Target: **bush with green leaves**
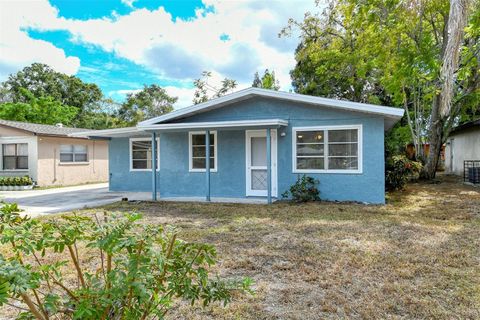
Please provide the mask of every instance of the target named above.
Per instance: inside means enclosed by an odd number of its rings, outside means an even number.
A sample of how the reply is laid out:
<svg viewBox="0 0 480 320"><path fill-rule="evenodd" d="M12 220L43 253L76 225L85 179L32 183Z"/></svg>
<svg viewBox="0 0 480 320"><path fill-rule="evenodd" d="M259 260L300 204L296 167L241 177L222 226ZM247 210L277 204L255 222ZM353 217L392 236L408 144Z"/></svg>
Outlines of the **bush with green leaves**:
<svg viewBox="0 0 480 320"><path fill-rule="evenodd" d="M302 176L298 176L296 183L289 188L289 190L285 191L282 195L283 198L291 198L293 201L298 202L319 201L320 197L319 196L320 192L318 188L319 180L309 176L304 175Z"/></svg>
<svg viewBox="0 0 480 320"><path fill-rule="evenodd" d="M28 176L23 176L25 177L0 177L0 186L28 186L33 184L33 183L32 179Z"/></svg>
<svg viewBox="0 0 480 320"><path fill-rule="evenodd" d="M413 161L409 159L403 155L397 155L387 159L386 164L386 190L402 190L405 186L409 180L413 180L418 179L422 166L421 162Z"/></svg>
<svg viewBox="0 0 480 320"><path fill-rule="evenodd" d="M171 307L181 298L193 304L200 301L204 306L214 302L229 303L234 292L251 292L251 279L225 280L209 276L210 268L215 262L216 250L212 245L191 243L177 239L177 233L173 227L142 223L140 214L104 213L103 217L90 217L74 214L52 219L31 219L20 216L17 204L5 204L0 209L0 240L2 245L8 247L8 256L0 255L0 306L6 304L20 309L18 319L162 319Z"/></svg>

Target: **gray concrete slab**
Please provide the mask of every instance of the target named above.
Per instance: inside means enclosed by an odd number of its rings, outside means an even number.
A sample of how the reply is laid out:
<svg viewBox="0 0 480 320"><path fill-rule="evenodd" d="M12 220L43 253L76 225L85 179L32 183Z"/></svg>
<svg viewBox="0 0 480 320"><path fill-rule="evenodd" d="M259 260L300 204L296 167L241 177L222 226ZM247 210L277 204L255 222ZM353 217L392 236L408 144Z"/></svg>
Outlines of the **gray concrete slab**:
<svg viewBox="0 0 480 320"><path fill-rule="evenodd" d="M36 216L49 213L62 212L85 208L101 206L119 201L124 197L128 197L131 200L151 200L151 193L111 192L108 191L108 184L96 184L61 188L57 188L38 190L14 191L4 191L0 192L0 199L9 202L16 202L25 213L31 216Z"/></svg>
<svg viewBox="0 0 480 320"><path fill-rule="evenodd" d="M96 207L113 203L119 201L123 198L128 198L128 200L151 201L151 192L112 192L108 191L108 183L103 183L70 187L36 190L14 191L0 191L0 199L9 202L16 202L24 212L30 216L35 216L54 213L70 211L80 209ZM253 197L245 198L230 198L212 197L210 202L223 203L267 204L266 198L257 198ZM205 202L205 197L159 197L158 201L198 202Z"/></svg>
<svg viewBox="0 0 480 320"><path fill-rule="evenodd" d="M210 202L215 203L227 203L250 204L267 204L267 200L263 197L256 197L238 198L216 197L211 197ZM207 202L205 197L159 197L158 200L161 201L184 202ZM273 201L277 201L277 199L272 199Z"/></svg>

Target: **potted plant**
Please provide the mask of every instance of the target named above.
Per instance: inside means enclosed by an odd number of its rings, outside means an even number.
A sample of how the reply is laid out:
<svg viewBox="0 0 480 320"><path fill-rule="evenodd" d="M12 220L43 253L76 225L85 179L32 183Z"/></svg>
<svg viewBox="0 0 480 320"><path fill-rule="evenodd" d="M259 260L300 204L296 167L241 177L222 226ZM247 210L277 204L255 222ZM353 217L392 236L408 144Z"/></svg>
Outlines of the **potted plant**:
<svg viewBox="0 0 480 320"><path fill-rule="evenodd" d="M33 183L32 179L28 176L24 176L23 178L22 176L22 189L25 190L31 190L33 187Z"/></svg>
<svg viewBox="0 0 480 320"><path fill-rule="evenodd" d="M25 176L23 177L0 177L0 191L10 191L17 190L15 191L24 190L29 190L33 188L33 181L29 176Z"/></svg>
<svg viewBox="0 0 480 320"><path fill-rule="evenodd" d="M20 177L14 177L13 180L14 190L17 191L21 190L22 186L21 184L22 182Z"/></svg>
<svg viewBox="0 0 480 320"><path fill-rule="evenodd" d="M14 190L13 179L12 177L7 177L6 181L7 183L7 190L10 191Z"/></svg>

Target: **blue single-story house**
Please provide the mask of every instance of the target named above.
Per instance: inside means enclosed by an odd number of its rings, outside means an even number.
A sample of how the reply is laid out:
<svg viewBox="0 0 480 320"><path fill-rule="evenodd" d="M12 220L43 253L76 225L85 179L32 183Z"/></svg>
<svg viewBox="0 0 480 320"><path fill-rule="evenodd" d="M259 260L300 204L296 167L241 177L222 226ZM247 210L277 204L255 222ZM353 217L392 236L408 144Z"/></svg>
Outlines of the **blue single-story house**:
<svg viewBox="0 0 480 320"><path fill-rule="evenodd" d="M357 201L372 203L385 203L384 168L384 132L392 127L403 115L403 109L381 106L254 88L248 88L207 102L183 108L167 114L141 122L135 127L77 133L73 135L109 139L110 191L150 191L153 199L171 198L216 200L263 199L267 202L280 198L282 193L295 183L299 175L305 174L318 179L321 198L326 200Z"/></svg>

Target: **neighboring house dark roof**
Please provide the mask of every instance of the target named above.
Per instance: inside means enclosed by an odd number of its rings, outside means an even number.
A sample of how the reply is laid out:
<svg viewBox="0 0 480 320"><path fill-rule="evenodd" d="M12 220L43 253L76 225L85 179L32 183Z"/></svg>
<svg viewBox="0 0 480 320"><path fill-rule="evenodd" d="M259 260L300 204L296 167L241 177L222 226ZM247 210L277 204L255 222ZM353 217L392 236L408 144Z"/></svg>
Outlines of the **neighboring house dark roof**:
<svg viewBox="0 0 480 320"><path fill-rule="evenodd" d="M468 122L456 127L451 131L451 135L459 133L468 129L474 128L476 127L480 128L480 119L479 119L472 121Z"/></svg>
<svg viewBox="0 0 480 320"><path fill-rule="evenodd" d="M0 119L0 125L6 126L12 128L19 129L25 131L30 132L37 135L60 136L67 136L72 133L85 131L89 129L77 128L73 128L53 125L49 125L39 124L24 122L12 121Z"/></svg>

